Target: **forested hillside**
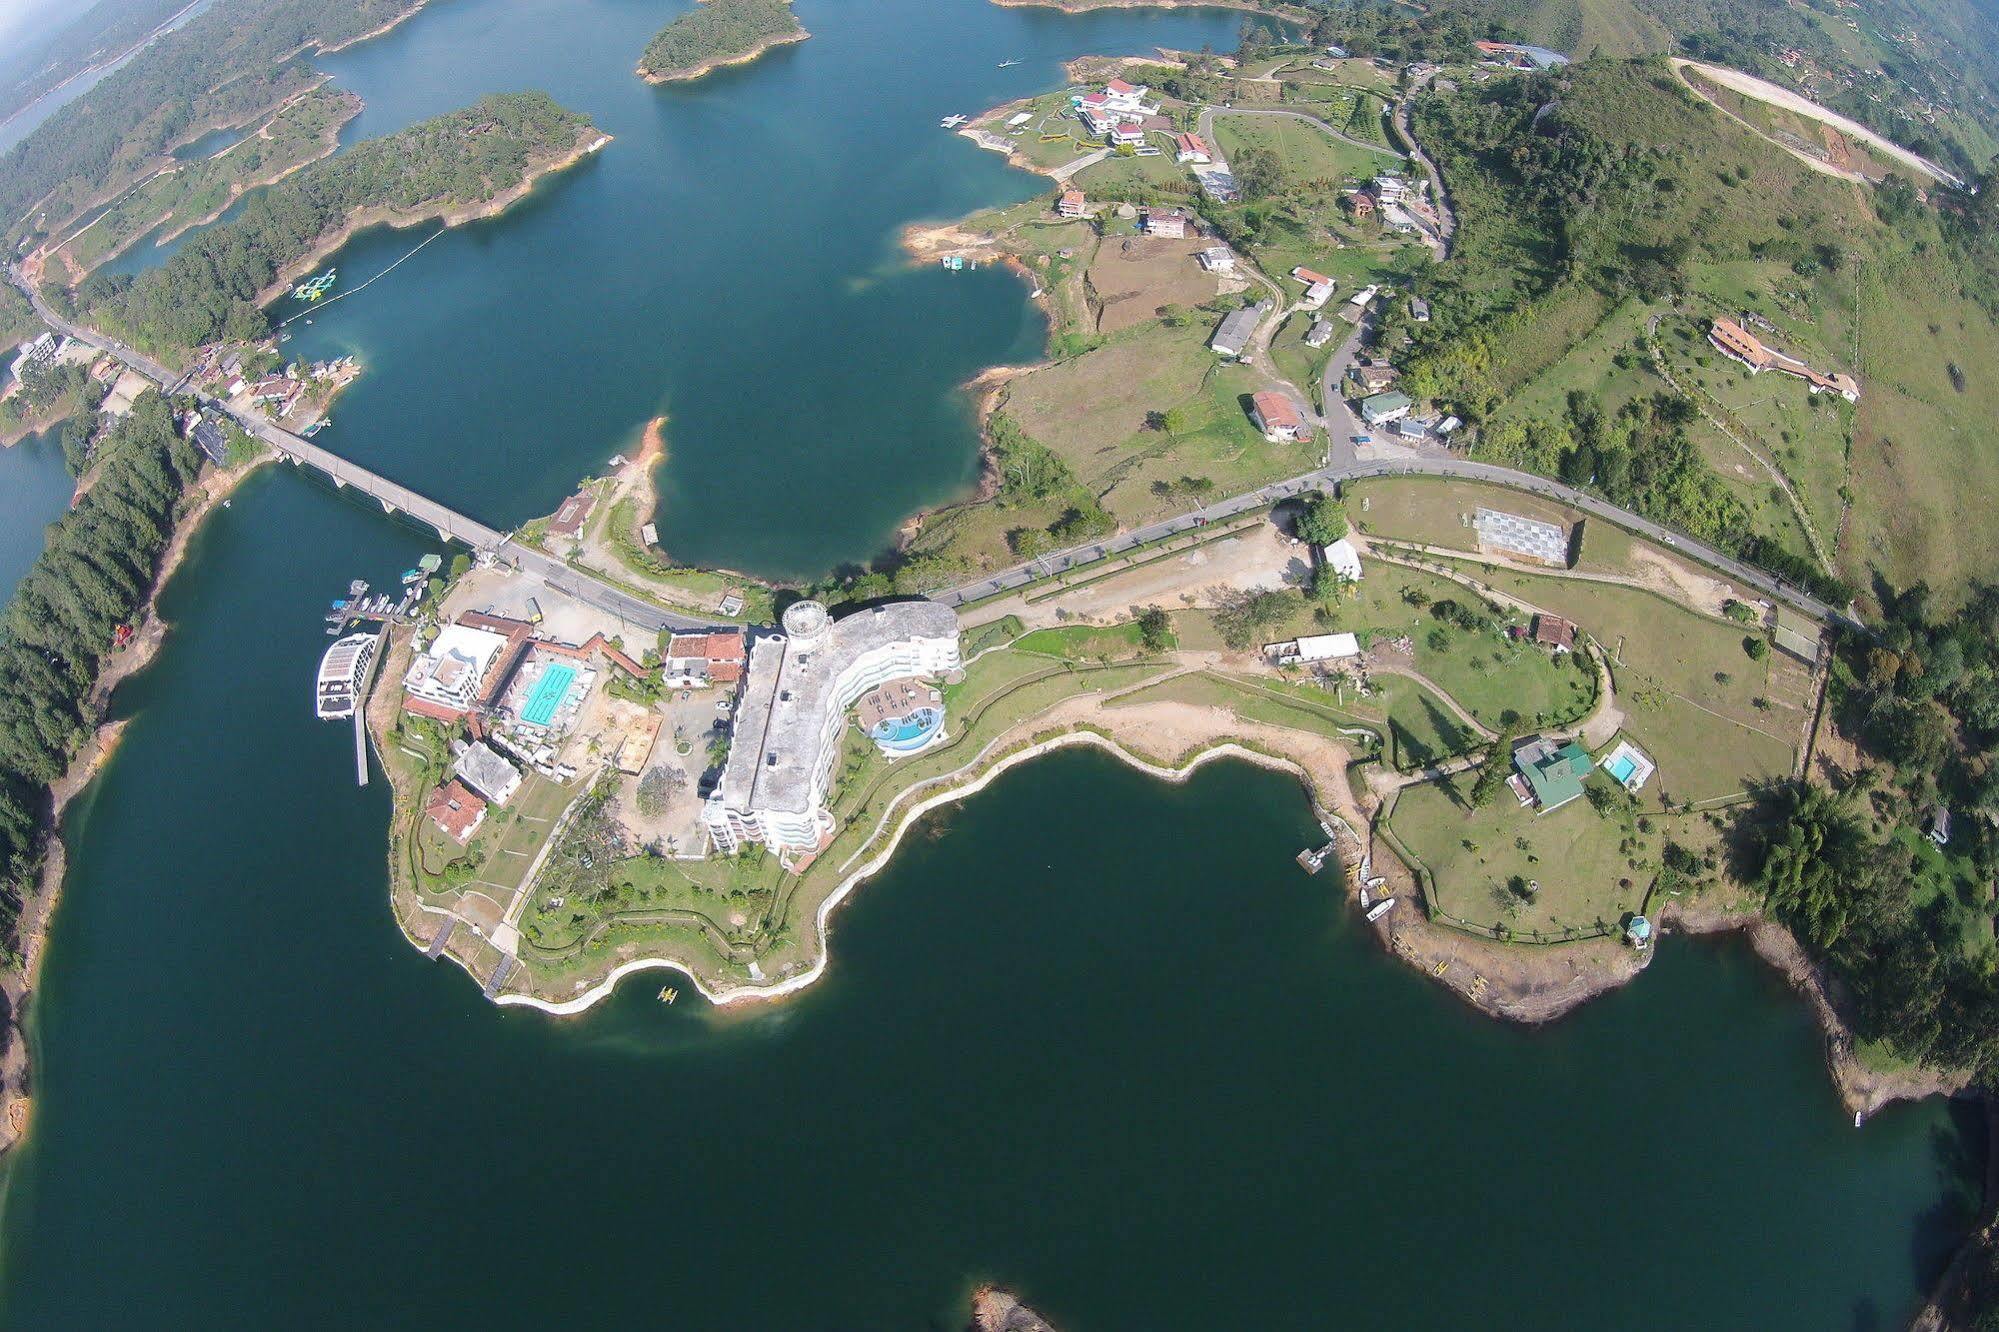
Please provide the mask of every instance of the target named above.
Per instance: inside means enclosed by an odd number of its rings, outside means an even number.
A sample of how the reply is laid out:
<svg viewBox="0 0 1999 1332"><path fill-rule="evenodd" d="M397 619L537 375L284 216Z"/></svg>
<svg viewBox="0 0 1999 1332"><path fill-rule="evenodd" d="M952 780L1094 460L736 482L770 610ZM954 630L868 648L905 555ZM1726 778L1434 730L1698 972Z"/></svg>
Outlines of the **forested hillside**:
<svg viewBox="0 0 1999 1332"><path fill-rule="evenodd" d="M681 77L713 64L750 54L765 45L799 38L805 35L786 0L708 0L666 26L652 38L642 54L637 71L655 82Z"/></svg>
<svg viewBox="0 0 1999 1332"><path fill-rule="evenodd" d="M207 230L185 244L167 263L136 278L95 275L77 290L78 304L93 316L125 331L140 344L162 350L195 347L226 334L244 339L263 335L267 326L254 301L283 268L338 231L364 210L378 208L400 213L481 202L525 180L534 165L576 149L590 122L539 92L490 95L473 106L425 121L381 139L364 141L335 157L309 165L275 186L254 195L235 221Z"/></svg>
<svg viewBox="0 0 1999 1332"><path fill-rule="evenodd" d="M144 602L174 524L179 499L200 468L199 454L175 431L170 406L158 393L148 392L99 444L97 477L79 504L51 527L47 548L21 582L0 620L0 931L10 936L24 888L36 862L35 834L47 802L47 786L66 769L98 720L88 702L118 625L128 623Z"/></svg>
<svg viewBox="0 0 1999 1332"><path fill-rule="evenodd" d="M423 0L220 0L211 8L158 41L76 101L65 107L0 159L0 221L10 242L56 229L149 168L161 154L217 125L248 123L320 78L299 54L342 44L415 12Z"/></svg>

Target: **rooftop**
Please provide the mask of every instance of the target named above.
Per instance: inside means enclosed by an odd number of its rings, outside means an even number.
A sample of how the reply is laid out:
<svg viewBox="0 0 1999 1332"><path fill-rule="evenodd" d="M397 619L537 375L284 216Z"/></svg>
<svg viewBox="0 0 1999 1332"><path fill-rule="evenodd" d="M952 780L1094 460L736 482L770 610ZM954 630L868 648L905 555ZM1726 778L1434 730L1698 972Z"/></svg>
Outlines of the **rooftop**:
<svg viewBox="0 0 1999 1332"><path fill-rule="evenodd" d="M1265 390L1252 394L1252 405L1256 414L1268 429L1284 428L1299 429L1304 424L1294 404L1281 393Z"/></svg>
<svg viewBox="0 0 1999 1332"><path fill-rule="evenodd" d="M1514 767L1530 786L1538 808L1545 813L1571 801L1583 793L1583 781L1592 770L1592 762L1586 750L1574 740L1558 743L1552 739L1538 738L1523 743L1514 750L1512 757Z"/></svg>
<svg viewBox="0 0 1999 1332"><path fill-rule="evenodd" d="M512 764L482 741L475 741L458 756L455 772L466 784L496 803L504 804L519 782L519 774Z"/></svg>
<svg viewBox="0 0 1999 1332"><path fill-rule="evenodd" d="M730 807L738 809L769 809L799 814L810 813L821 758L820 739L831 711L840 704L836 692L842 674L865 654L912 639L957 639L957 612L939 603L920 600L881 604L831 622L824 607L815 602L796 602L783 616L783 632L756 636L750 649L748 682L737 712L735 736L718 790Z"/></svg>
<svg viewBox="0 0 1999 1332"><path fill-rule="evenodd" d="M455 778L433 790L426 806L426 815L455 840L464 841L483 818L486 803Z"/></svg>

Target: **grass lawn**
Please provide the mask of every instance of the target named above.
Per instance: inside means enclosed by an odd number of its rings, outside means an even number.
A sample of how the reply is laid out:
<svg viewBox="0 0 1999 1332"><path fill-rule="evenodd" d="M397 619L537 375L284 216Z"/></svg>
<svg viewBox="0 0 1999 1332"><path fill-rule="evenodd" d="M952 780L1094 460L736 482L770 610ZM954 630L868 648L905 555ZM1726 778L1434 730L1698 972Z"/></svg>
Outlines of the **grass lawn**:
<svg viewBox="0 0 1999 1332"><path fill-rule="evenodd" d="M1525 617L1487 611L1474 593L1441 576L1372 560L1352 600L1335 608L1334 628L1354 630L1366 641L1407 636L1412 643L1412 665L1489 728L1498 729L1508 711L1519 715L1530 728L1565 724L1586 713L1595 695L1593 675L1575 656L1558 657L1534 645L1509 639L1502 630L1506 621L1524 624ZM1491 614L1498 623L1492 631L1466 631L1437 618L1432 607L1447 599ZM1420 608L1406 599L1405 592L1418 593L1430 603Z"/></svg>
<svg viewBox="0 0 1999 1332"><path fill-rule="evenodd" d="M1334 337L1320 348L1306 346L1304 338L1319 316L1305 310L1290 315L1272 340L1271 355L1279 374L1311 396L1314 405L1323 409L1323 404L1318 402L1320 376L1325 365L1351 327L1336 320Z"/></svg>
<svg viewBox="0 0 1999 1332"><path fill-rule="evenodd" d="M531 772L524 772L519 790L505 807L488 809L487 817L467 848L461 848L418 811L417 847L426 888L436 892L444 884L432 877L442 872L448 861L463 857L477 862L472 878L456 886L492 897L502 909L508 905L557 817L582 788L558 784Z"/></svg>
<svg viewBox="0 0 1999 1332"><path fill-rule="evenodd" d="M1989 879L1980 875L1971 856L1937 847L1929 838L1910 826L1896 829L1890 841L1913 856L1916 878L1910 903L1917 914L1932 921L1940 938L1956 937L1964 954L1978 959L1995 953Z"/></svg>
<svg viewBox="0 0 1999 1332"><path fill-rule="evenodd" d="M1482 507L1569 527L1584 517L1563 505L1510 489L1454 479L1413 477L1363 480L1345 487L1348 511L1356 524L1369 536L1478 553L1478 540L1473 521L1476 510ZM1576 567L1604 572L1625 572L1629 547L1594 529L1610 527L1593 519L1584 540L1583 557Z"/></svg>
<svg viewBox="0 0 1999 1332"><path fill-rule="evenodd" d="M1078 625L1037 630L1016 642L1013 649L1025 653L1037 653L1068 660L1080 661L1126 659L1145 655L1139 627L1134 621L1111 626Z"/></svg>
<svg viewBox="0 0 1999 1332"><path fill-rule="evenodd" d="M1715 799L1790 774L1806 718L1807 680L1804 671L1778 652L1756 662L1745 653L1743 626L1699 615L1646 590L1497 570L1472 571L1486 583L1576 621L1611 653L1618 703L1636 737L1658 765L1658 774L1641 794L1647 804Z"/></svg>
<svg viewBox="0 0 1999 1332"><path fill-rule="evenodd" d="M1213 670L1175 676L1124 696L1113 706L1132 706L1165 701L1225 709L1241 718L1322 735L1365 750L1376 744L1383 727L1383 712L1348 692L1344 696L1318 686L1256 678L1237 677Z"/></svg>
<svg viewBox="0 0 1999 1332"><path fill-rule="evenodd" d="M1541 816L1522 806L1504 790L1483 809L1470 810L1462 802L1474 779L1468 773L1451 783L1428 783L1403 790L1394 805L1389 826L1404 845L1433 873L1437 907L1460 922L1492 932L1496 926L1522 938L1560 939L1566 930L1585 932L1618 925L1624 913L1638 909L1656 872L1662 836L1642 833L1621 817L1601 815L1583 798ZM1516 879L1539 886L1528 898L1509 885ZM1697 820L1674 820L1689 834L1703 827Z"/></svg>
<svg viewBox="0 0 1999 1332"><path fill-rule="evenodd" d="M1218 496L1240 493L1308 469L1319 457L1316 444L1271 444L1249 422L1245 401L1258 384L1248 368L1220 363L1205 345L1207 323L1176 328L1154 323L1134 328L1103 347L1021 378L1010 387L1005 406L1028 434L1053 448L1120 522L1130 526L1187 507L1158 489L1189 476L1208 480ZM1177 432L1147 428L1153 413L1175 413Z"/></svg>
<svg viewBox="0 0 1999 1332"><path fill-rule="evenodd" d="M1288 190L1300 186L1317 191L1331 190L1372 180L1380 171L1401 166L1399 155L1366 150L1333 138L1305 121L1287 118L1217 115L1213 126L1223 155L1232 161L1252 147L1273 152L1282 168ZM1340 128L1340 117L1327 108L1304 109ZM1371 96L1363 95L1366 101L1377 101Z"/></svg>
<svg viewBox="0 0 1999 1332"><path fill-rule="evenodd" d="M1087 195L1111 188L1142 187L1154 192L1147 197L1182 199L1191 198L1187 169L1176 164L1172 154L1163 152L1158 156L1113 155L1076 173L1070 180ZM1153 146L1162 146L1155 134ZM1081 153L1072 151L1069 160Z"/></svg>

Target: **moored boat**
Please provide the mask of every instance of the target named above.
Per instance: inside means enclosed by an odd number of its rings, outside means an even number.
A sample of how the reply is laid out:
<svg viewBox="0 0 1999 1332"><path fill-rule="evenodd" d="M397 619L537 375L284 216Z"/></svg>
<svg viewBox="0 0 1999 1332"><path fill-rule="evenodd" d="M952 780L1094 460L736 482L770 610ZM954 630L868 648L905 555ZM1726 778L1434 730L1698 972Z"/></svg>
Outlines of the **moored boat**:
<svg viewBox="0 0 1999 1332"><path fill-rule="evenodd" d="M1397 899L1393 897L1388 897L1376 904L1366 912L1365 919L1371 923L1377 920L1393 908L1396 903Z"/></svg>
<svg viewBox="0 0 1999 1332"><path fill-rule="evenodd" d="M379 637L373 633L355 633L339 638L328 648L319 665L316 683L316 713L323 720L344 719L353 715L361 689L379 645Z"/></svg>

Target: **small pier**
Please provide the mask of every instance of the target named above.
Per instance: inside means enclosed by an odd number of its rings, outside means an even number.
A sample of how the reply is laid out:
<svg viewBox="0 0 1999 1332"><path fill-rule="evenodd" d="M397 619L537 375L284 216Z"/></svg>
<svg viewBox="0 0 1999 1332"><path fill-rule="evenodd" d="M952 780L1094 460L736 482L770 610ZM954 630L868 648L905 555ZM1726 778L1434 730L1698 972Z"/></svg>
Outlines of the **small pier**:
<svg viewBox="0 0 1999 1332"><path fill-rule="evenodd" d="M457 919L448 917L425 949L426 958L433 961L442 956L458 923Z"/></svg>
<svg viewBox="0 0 1999 1332"><path fill-rule="evenodd" d="M516 959L511 954L503 954L497 966L485 984L482 993L489 1000L495 999L515 965Z"/></svg>
<svg viewBox="0 0 1999 1332"><path fill-rule="evenodd" d="M385 629L371 654L361 679L358 683L352 716L357 786L365 787L368 783L368 741L366 723L366 711L377 669L387 648Z"/></svg>

